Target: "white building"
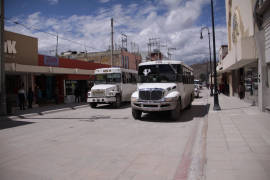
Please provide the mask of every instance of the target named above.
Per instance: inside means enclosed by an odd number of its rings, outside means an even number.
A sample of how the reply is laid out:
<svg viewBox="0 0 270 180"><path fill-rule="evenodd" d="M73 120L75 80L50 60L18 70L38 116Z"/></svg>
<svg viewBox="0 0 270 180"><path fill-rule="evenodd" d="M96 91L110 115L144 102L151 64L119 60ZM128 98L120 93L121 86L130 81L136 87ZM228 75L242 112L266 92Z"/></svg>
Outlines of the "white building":
<svg viewBox="0 0 270 180"><path fill-rule="evenodd" d="M229 85L229 96L239 96L239 89L241 92L241 85L245 86L244 87L243 99L257 106L263 111L270 106L269 71L270 54L269 45L270 38L269 17L269 0L226 0L226 18L228 37L228 53L226 57L220 61L217 67L218 74L222 76L221 80L225 78ZM258 26L256 19L258 17L261 21ZM255 14L259 15L255 16Z"/></svg>

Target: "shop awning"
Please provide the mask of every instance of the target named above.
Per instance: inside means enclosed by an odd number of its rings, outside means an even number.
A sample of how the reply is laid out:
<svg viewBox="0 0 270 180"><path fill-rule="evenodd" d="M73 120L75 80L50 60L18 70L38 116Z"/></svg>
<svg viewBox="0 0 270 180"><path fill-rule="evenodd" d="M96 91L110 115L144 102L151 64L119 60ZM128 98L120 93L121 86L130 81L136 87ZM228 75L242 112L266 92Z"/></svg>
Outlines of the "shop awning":
<svg viewBox="0 0 270 180"><path fill-rule="evenodd" d="M89 70L74 68L64 68L58 67L40 66L27 65L12 63L5 63L5 71L8 72L18 72L31 73L35 73L54 74L68 74L87 75L92 75L94 74L94 70Z"/></svg>

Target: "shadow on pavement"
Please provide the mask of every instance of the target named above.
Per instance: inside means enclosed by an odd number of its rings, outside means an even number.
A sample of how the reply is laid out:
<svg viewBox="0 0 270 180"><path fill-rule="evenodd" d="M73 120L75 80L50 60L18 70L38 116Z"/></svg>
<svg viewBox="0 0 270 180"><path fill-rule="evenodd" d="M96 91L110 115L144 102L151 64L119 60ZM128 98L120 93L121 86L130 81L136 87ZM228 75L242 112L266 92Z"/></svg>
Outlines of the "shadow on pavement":
<svg viewBox="0 0 270 180"><path fill-rule="evenodd" d="M0 124L0 130L11 128L15 127L20 126L26 125L34 123L35 122L31 122L19 121L13 120L9 118L5 117L1 117Z"/></svg>
<svg viewBox="0 0 270 180"><path fill-rule="evenodd" d="M33 119L40 120L46 120L50 119L57 120L77 120L82 121L93 122L97 120L115 119L122 120L128 119L128 117L125 117L113 118L110 116L98 115L94 115L96 116L86 117L47 117L49 118L43 117L39 117L41 116L36 117L32 117L18 116L18 118L32 120L30 119L35 120Z"/></svg>
<svg viewBox="0 0 270 180"><path fill-rule="evenodd" d="M10 115L18 116L27 114L36 113L43 116L44 112L49 111L63 111L68 109L69 110L76 110L79 106L86 105L88 104L86 103L73 103L71 104L62 104L56 105L44 106L30 109L22 110L15 110L17 111L13 113Z"/></svg>
<svg viewBox="0 0 270 180"><path fill-rule="evenodd" d="M121 107L120 108L116 108L111 104L103 104L99 105L94 109L125 109L131 107L130 102L124 102L126 103L121 103Z"/></svg>
<svg viewBox="0 0 270 180"><path fill-rule="evenodd" d="M255 107L251 105L249 106L240 107L228 108L221 108L221 110L226 110L224 111L229 110L233 110L246 109L253 107Z"/></svg>
<svg viewBox="0 0 270 180"><path fill-rule="evenodd" d="M179 117L176 121L171 119L170 116L170 112L166 112L150 113L143 114L142 119L140 120L145 121L153 122L166 123L176 123L192 121L195 118L201 118L207 115L209 110L210 104L205 104L207 105L192 105L190 109L186 109L182 111L180 116Z"/></svg>

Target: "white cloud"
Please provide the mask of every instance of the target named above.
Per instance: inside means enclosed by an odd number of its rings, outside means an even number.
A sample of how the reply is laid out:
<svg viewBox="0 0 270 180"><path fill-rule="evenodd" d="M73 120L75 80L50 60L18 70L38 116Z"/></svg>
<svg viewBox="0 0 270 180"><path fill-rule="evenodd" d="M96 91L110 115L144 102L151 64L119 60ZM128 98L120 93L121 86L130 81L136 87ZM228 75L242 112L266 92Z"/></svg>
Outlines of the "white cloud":
<svg viewBox="0 0 270 180"><path fill-rule="evenodd" d="M110 1L111 0L99 0L100 3L106 3Z"/></svg>
<svg viewBox="0 0 270 180"><path fill-rule="evenodd" d="M54 5L58 3L60 1L58 0L48 0L51 5Z"/></svg>
<svg viewBox="0 0 270 180"><path fill-rule="evenodd" d="M128 5L129 8L120 4L114 5L111 9L102 7L104 8L97 9L97 13L95 16L91 15L74 15L64 18L60 17L54 18L47 18L39 12L28 15L22 22L25 26L44 30L50 33L59 35L59 47L58 52L70 50L85 51L97 51L106 50L110 44L110 18L114 17L114 38L116 43L120 44L121 34L122 32L128 35L128 46L131 41L136 42L139 46L141 51L147 51L147 43L149 38L159 37L163 45L167 44L167 47L175 47L177 50L173 52L178 60L190 61L203 60L209 58L208 41L207 37L200 41L200 27L194 25L201 14L201 7L205 4L206 0L191 0L187 1L165 0L157 0L159 4L167 5L162 7L156 6L146 1L145 5L134 4ZM6 24L6 29L31 36L38 37L39 41L39 52L48 54L50 50L55 50L56 44L56 37L38 31L25 29L18 25ZM227 43L226 27L216 27L216 48L219 49L220 45ZM167 48L162 48L163 53L167 55ZM68 42L66 39L73 40ZM76 41L82 44L74 43Z"/></svg>

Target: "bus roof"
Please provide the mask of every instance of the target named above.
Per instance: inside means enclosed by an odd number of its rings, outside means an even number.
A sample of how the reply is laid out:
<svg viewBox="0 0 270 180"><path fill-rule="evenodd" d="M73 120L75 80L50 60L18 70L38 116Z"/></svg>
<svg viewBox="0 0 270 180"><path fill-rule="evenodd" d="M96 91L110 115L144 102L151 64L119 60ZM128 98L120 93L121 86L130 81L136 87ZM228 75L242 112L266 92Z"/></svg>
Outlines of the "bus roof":
<svg viewBox="0 0 270 180"><path fill-rule="evenodd" d="M100 68L95 70L95 74L99 74L114 73L128 72L131 73L137 73L137 71L135 70L127 69L116 67L112 67L110 68Z"/></svg>
<svg viewBox="0 0 270 180"><path fill-rule="evenodd" d="M158 60L154 61L151 61L140 63L139 66L149 65L162 64L180 64L184 66L190 70L193 71L193 70L192 68L181 61L173 60Z"/></svg>

